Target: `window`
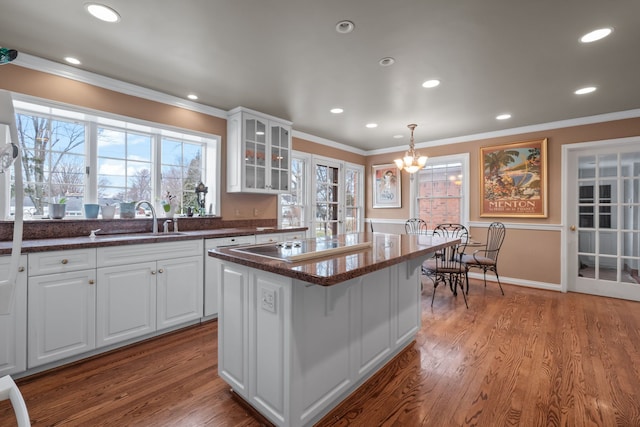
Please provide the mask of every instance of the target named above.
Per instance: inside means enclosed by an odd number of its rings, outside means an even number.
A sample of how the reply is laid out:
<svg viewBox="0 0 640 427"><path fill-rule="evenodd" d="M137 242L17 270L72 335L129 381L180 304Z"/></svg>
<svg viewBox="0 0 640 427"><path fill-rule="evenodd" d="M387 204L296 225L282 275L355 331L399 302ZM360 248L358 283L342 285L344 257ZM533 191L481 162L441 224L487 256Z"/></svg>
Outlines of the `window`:
<svg viewBox="0 0 640 427"><path fill-rule="evenodd" d="M66 216L83 216L83 203L116 204L122 201L148 200L160 210L162 197L169 191L179 201L178 212L189 206L196 207L195 187L201 182L208 187L207 204L211 213L219 213L218 173L219 137L183 131L171 127L113 115L66 108L62 109L46 101L37 103L15 100L14 104L16 111L16 120L23 159L23 176L25 184L24 212L27 219L48 217L48 204L64 196L67 201ZM11 193L11 206L0 213L8 219L15 205L15 194ZM5 182L6 191L10 184Z"/></svg>
<svg viewBox="0 0 640 427"><path fill-rule="evenodd" d="M338 233L349 233L361 231L364 224L364 169L362 165L348 163L334 159L311 155L299 152L292 152L290 193L279 195L279 226L284 227L309 227L311 236L315 237L324 236L332 236Z"/></svg>
<svg viewBox="0 0 640 427"><path fill-rule="evenodd" d="M352 233L360 231L364 220L364 201L363 193L364 183L362 182L363 174L363 167L355 165L347 164L345 168L345 212L346 210L344 233Z"/></svg>
<svg viewBox="0 0 640 427"><path fill-rule="evenodd" d="M291 164L291 173L290 192L285 194L280 194L280 216L279 221L280 227L303 227L308 225L308 213L307 209L308 203L307 199L309 182L308 181L309 156L299 153L293 153Z"/></svg>
<svg viewBox="0 0 640 427"><path fill-rule="evenodd" d="M186 208L191 206L196 212L198 207L196 194L193 189L202 181L204 181L204 170L203 166L204 148L202 144L176 140L163 137L162 141L161 158L162 176L161 193L163 195L169 192L179 200L180 206Z"/></svg>
<svg viewBox="0 0 640 427"><path fill-rule="evenodd" d="M414 174L411 184L412 199L413 205L411 209L413 216L421 218L427 222L428 228L432 229L435 225L443 223L455 223L468 224L468 203L466 193L468 185L468 154L466 155L431 158L423 169Z"/></svg>
<svg viewBox="0 0 640 427"><path fill-rule="evenodd" d="M152 175L153 171L152 154L152 135L131 132L123 130L102 127L98 127L97 131L98 195L98 204L115 204L126 201L152 200Z"/></svg>
<svg viewBox="0 0 640 427"><path fill-rule="evenodd" d="M81 216L85 193L85 137L85 124L34 114L16 114L16 124L21 145L25 199L24 204L25 212L34 215L47 215L49 203L54 203L65 197L67 205L67 216Z"/></svg>

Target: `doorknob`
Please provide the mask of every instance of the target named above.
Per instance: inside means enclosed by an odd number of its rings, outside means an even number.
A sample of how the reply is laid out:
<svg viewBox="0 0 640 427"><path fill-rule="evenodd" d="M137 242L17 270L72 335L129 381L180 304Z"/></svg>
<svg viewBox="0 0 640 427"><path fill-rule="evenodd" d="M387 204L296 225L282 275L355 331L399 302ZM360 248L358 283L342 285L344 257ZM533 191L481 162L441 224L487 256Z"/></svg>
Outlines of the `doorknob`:
<svg viewBox="0 0 640 427"><path fill-rule="evenodd" d="M576 230L576 226L575 225L571 225L570 228L571 231L575 231Z"/></svg>

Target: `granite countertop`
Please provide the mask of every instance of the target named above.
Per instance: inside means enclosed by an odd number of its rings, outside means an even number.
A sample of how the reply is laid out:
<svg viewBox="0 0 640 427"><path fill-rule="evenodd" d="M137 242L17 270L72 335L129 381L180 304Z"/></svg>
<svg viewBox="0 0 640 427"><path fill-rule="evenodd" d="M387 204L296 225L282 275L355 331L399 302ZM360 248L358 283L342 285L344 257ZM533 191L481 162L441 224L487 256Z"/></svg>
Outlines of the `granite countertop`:
<svg viewBox="0 0 640 427"><path fill-rule="evenodd" d="M239 228L222 228L205 230L187 231L175 233L162 233L154 234L150 232L123 233L103 234L97 233L96 239L91 239L87 236L23 240L22 247L22 253L44 252L44 251L89 248L136 244L164 242L199 239L219 238L250 235L305 231L306 227L298 228L253 227L241 227ZM13 241L0 241L0 255L6 255L11 253Z"/></svg>
<svg viewBox="0 0 640 427"><path fill-rule="evenodd" d="M423 235L403 235L367 232L363 233L339 235L334 238L346 247L353 246L353 251L293 262L242 252L243 248L251 248L275 244L253 245L248 245L236 247L225 247L208 250L208 255L217 258L319 285L329 286L415 258L425 258L434 252L442 248L459 242L459 240L441 240L433 241L431 236ZM311 238L302 240L312 251L316 242L323 240ZM364 245L370 242L370 246Z"/></svg>

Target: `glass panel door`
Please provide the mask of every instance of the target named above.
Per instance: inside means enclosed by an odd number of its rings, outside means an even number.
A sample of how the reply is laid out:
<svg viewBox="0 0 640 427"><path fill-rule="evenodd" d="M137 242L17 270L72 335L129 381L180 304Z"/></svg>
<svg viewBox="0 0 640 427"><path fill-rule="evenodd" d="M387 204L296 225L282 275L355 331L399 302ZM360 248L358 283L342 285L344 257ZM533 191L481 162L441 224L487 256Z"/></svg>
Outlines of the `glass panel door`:
<svg viewBox="0 0 640 427"><path fill-rule="evenodd" d="M605 149L596 150L570 151L569 156L570 174L568 188L574 187L575 191L570 191L571 197L576 199L568 201L569 243L570 251L568 259L573 259L568 267L570 273L568 286L570 290L620 298L640 300L640 282L638 275L640 258L640 152L635 145L631 147L625 146L619 147L609 146Z"/></svg>
<svg viewBox="0 0 640 427"><path fill-rule="evenodd" d="M271 179L270 188L274 190L283 191L289 191L289 185L289 130L279 125L271 125L271 150L270 157Z"/></svg>
<svg viewBox="0 0 640 427"><path fill-rule="evenodd" d="M249 117L244 121L245 131L245 185L247 188L266 189L266 166L265 162L266 152L266 121L253 117Z"/></svg>
<svg viewBox="0 0 640 427"><path fill-rule="evenodd" d="M315 196L315 211L312 237L332 237L342 232L341 208L340 204L341 196L341 168L340 163L336 162L319 160L314 162L315 172L314 180Z"/></svg>

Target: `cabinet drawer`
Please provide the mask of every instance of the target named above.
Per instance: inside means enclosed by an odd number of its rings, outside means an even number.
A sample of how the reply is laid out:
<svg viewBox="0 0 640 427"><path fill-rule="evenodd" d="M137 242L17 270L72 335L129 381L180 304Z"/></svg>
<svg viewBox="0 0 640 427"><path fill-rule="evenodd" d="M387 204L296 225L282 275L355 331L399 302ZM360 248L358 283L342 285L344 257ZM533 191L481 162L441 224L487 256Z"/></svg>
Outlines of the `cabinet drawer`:
<svg viewBox="0 0 640 427"><path fill-rule="evenodd" d="M205 248L208 250L217 247L229 246L240 245L247 245L256 243L254 235L249 235L247 236L240 236L220 238L209 239L205 240Z"/></svg>
<svg viewBox="0 0 640 427"><path fill-rule="evenodd" d="M55 251L29 254L28 263L28 268L29 276L34 276L47 274L68 272L96 268L96 249L80 249L60 251Z"/></svg>
<svg viewBox="0 0 640 427"><path fill-rule="evenodd" d="M97 259L98 267L105 267L168 259L183 257L203 255L203 240L201 239L172 242L156 243L117 246L98 248Z"/></svg>
<svg viewBox="0 0 640 427"><path fill-rule="evenodd" d="M256 235L256 244L267 243L274 243L292 240L297 240L305 238L304 232L297 232L293 233L274 233L268 234Z"/></svg>

